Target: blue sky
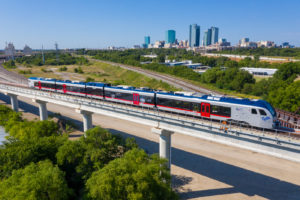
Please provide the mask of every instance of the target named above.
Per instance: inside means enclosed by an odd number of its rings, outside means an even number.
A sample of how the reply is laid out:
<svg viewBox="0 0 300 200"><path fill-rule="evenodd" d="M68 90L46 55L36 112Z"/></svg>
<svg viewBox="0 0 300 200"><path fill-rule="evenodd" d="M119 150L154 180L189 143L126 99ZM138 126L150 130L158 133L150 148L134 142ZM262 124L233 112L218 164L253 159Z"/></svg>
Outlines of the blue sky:
<svg viewBox="0 0 300 200"><path fill-rule="evenodd" d="M272 40L279 44L286 40L292 44L300 46L300 0L180 0L153 0L149 1L139 0L0 0L1 6L0 17L1 21L0 30L0 49L4 48L6 42L13 42L17 48L23 48L26 43L33 48L41 48L42 43L45 48L54 48L54 43L58 42L60 48L80 48L84 47L93 48L101 48L113 45L130 47L135 44L142 44L145 35L151 35L151 42L158 40L164 40L165 31L169 29L176 29L176 36L179 40L188 39L188 24L198 23L201 27L201 41L204 30L212 26L219 27L220 31L219 36L226 38L235 45L241 37L249 37L251 41L266 40Z"/></svg>

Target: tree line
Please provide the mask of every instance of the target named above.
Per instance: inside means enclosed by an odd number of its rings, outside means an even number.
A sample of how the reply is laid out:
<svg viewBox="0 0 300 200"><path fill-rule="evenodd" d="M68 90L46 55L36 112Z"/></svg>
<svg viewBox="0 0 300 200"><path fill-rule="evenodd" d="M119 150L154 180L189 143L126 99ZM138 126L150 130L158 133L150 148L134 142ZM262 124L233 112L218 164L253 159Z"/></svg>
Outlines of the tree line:
<svg viewBox="0 0 300 200"><path fill-rule="evenodd" d="M300 90L298 78L300 74L300 62L280 63L274 63L260 62L258 58L252 59L248 57L238 62L225 57L218 57L218 58L202 56L182 49L142 49L140 50L110 51L111 50L88 50L90 51L79 50L77 54L83 54L92 56L96 59L109 61L131 65L154 71L173 75L182 78L203 84L207 84L220 89L232 91L248 95L255 95L270 102L274 107L293 112L297 111L300 115L300 110L298 109L300 106ZM184 66L178 66L170 67L163 64L166 58L172 60L191 60L195 63L201 63L210 66L211 68L201 75L189 68ZM242 67L259 67L276 68L278 69L273 77L256 82L252 74L240 69ZM147 58L142 56L150 53L157 54L157 58ZM145 61L149 61L152 63L146 64L140 64Z"/></svg>
<svg viewBox="0 0 300 200"><path fill-rule="evenodd" d="M274 48L276 47L269 48L261 47L259 48L239 48L231 50L215 51L212 52L215 53L228 54L245 55L249 55L268 56L272 56L291 57L300 58L300 48Z"/></svg>
<svg viewBox="0 0 300 200"><path fill-rule="evenodd" d="M69 53L58 53L60 54L52 53L45 53L44 56L44 62L41 54L37 54L32 56L24 56L16 59L16 62L24 65L25 66L29 66L33 65L37 66L50 65L73 65L71 64L85 65L89 64L89 63L88 59L84 58L83 56L79 57L75 57L73 56Z"/></svg>
<svg viewBox="0 0 300 200"><path fill-rule="evenodd" d="M166 160L159 158L157 154L153 155L149 155L137 146L134 139L130 138L126 140L117 135L113 135L106 130L99 127L96 127L86 132L86 137L82 137L78 140L69 140L67 135L62 133L55 122L51 121L31 121L23 120L21 114L13 111L4 105L0 105L0 125L5 127L6 132L8 132L7 142L0 146L0 199L8 199L15 200L19 199L46 200L85 199L83 200L97 199L178 199L178 196L171 190L170 183L170 176L169 171L166 166Z"/></svg>

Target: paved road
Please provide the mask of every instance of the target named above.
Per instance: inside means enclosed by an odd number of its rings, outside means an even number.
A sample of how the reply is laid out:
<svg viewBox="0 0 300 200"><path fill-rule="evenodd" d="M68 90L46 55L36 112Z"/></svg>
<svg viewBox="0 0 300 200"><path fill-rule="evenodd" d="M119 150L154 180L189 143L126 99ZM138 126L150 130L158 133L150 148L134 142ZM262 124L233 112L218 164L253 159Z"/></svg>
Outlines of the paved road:
<svg viewBox="0 0 300 200"><path fill-rule="evenodd" d="M156 79L159 80L161 80L165 82L178 88L182 88L183 90L193 92L197 92L203 94L207 94L220 95L220 93L206 89L190 83L181 79L168 75L155 72L150 70L146 70L138 67L131 66L113 62L100 60L95 59L91 59L91 60L105 63L110 64L115 66L119 66L125 69L137 72Z"/></svg>
<svg viewBox="0 0 300 200"><path fill-rule="evenodd" d="M2 61L0 61L0 81L6 82L19 84L24 85L28 85L28 81L25 77L20 75L13 72L7 71L2 65Z"/></svg>
<svg viewBox="0 0 300 200"><path fill-rule="evenodd" d="M175 133L172 137L172 164L171 169L173 181L173 188L179 191L182 199L226 199L230 200L245 199L299 199L300 193L300 164L290 161L277 158L246 150L211 142L204 140L188 136ZM149 153L157 153L159 139L157 135L151 133L151 127L100 115L93 115L93 121L94 125L99 125L110 130L113 134L120 134L126 137L135 137L140 147L144 148ZM54 112L58 112L67 118L82 126L82 116L72 109L48 103L47 106L49 111ZM20 98L20 108L24 110L23 115L31 118L38 118L38 108L30 99ZM7 103L9 98L0 94L0 99Z"/></svg>

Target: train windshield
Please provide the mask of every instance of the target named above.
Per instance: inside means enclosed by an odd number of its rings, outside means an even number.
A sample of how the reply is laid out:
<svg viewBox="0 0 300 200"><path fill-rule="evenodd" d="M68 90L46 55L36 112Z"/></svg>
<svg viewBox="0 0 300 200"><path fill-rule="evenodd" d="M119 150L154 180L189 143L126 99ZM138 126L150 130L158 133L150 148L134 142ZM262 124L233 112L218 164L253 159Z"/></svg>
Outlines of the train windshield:
<svg viewBox="0 0 300 200"><path fill-rule="evenodd" d="M265 102L265 104L267 107L267 108L270 112L273 117L274 115L275 117L276 113L273 107L267 102Z"/></svg>

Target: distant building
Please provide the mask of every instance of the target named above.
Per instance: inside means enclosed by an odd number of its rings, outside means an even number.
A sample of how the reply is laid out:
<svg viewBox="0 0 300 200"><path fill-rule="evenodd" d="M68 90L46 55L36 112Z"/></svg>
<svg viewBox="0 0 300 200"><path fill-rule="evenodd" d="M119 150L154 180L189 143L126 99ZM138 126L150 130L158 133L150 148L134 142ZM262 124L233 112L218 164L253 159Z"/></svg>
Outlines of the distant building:
<svg viewBox="0 0 300 200"><path fill-rule="evenodd" d="M215 27L211 27L211 44L214 44L218 42L219 28Z"/></svg>
<svg viewBox="0 0 300 200"><path fill-rule="evenodd" d="M258 41L257 43L257 47L275 47L275 43L272 41Z"/></svg>
<svg viewBox="0 0 300 200"><path fill-rule="evenodd" d="M165 41L156 41L153 46L153 48L160 48L164 47L165 43Z"/></svg>
<svg viewBox="0 0 300 200"><path fill-rule="evenodd" d="M213 30L209 29L204 32L203 42L203 46L207 46L211 45L211 31Z"/></svg>
<svg viewBox="0 0 300 200"><path fill-rule="evenodd" d="M26 55L32 55L32 49L27 45L26 44L23 50L23 54Z"/></svg>
<svg viewBox="0 0 300 200"><path fill-rule="evenodd" d="M178 47L181 48L186 48L190 45L189 44L188 40L183 40L179 41Z"/></svg>
<svg viewBox="0 0 300 200"><path fill-rule="evenodd" d="M255 75L269 76L273 76L277 70L278 69L262 68L252 68L244 67L240 69L247 71L252 74Z"/></svg>
<svg viewBox="0 0 300 200"><path fill-rule="evenodd" d="M241 38L243 39L239 40L239 45L244 44L250 41L249 38Z"/></svg>
<svg viewBox="0 0 300 200"><path fill-rule="evenodd" d="M175 43L176 38L176 34L175 30L167 30L166 33L165 38L166 36L166 43L171 43L171 44Z"/></svg>
<svg viewBox="0 0 300 200"><path fill-rule="evenodd" d="M11 42L7 44L5 48L5 54L11 58L11 59L15 59L14 58L16 51L14 46L13 43L12 44Z"/></svg>
<svg viewBox="0 0 300 200"><path fill-rule="evenodd" d="M145 36L144 39L144 43L146 47L147 49L148 47L148 46L150 43L150 36Z"/></svg>
<svg viewBox="0 0 300 200"><path fill-rule="evenodd" d="M194 47L199 47L200 45L200 26L196 25L198 24L194 24L189 26L189 46L193 48Z"/></svg>
<svg viewBox="0 0 300 200"><path fill-rule="evenodd" d="M134 44L133 49L140 49L142 47L139 45L135 45Z"/></svg>

